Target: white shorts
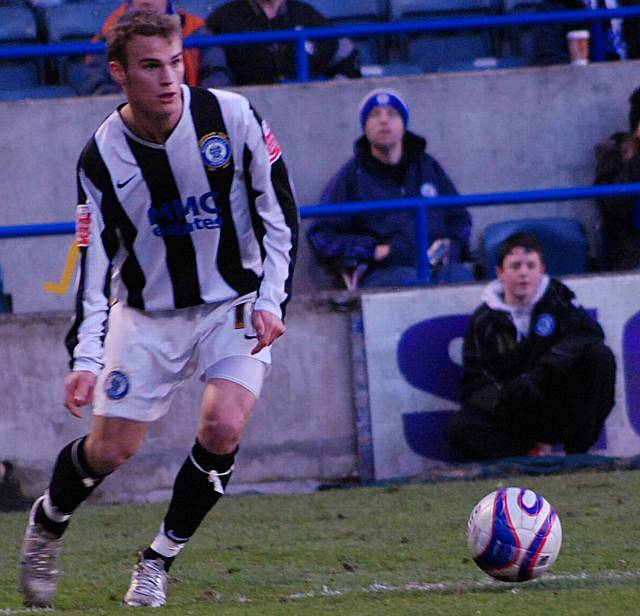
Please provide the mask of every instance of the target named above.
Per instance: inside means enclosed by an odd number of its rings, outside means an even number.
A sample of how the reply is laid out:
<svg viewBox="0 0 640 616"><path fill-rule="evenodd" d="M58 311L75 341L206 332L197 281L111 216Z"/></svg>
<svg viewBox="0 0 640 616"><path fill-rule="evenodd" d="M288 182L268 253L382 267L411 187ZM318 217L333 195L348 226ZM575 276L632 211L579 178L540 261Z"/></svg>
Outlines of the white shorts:
<svg viewBox="0 0 640 616"><path fill-rule="evenodd" d="M254 293L219 304L209 304L171 311L145 312L116 303L110 311L103 359L105 365L98 378L95 392L93 414L103 416L118 417L147 422L156 420L168 412L176 388L198 370L203 381L220 378L241 384L258 397L271 359L269 346L252 357L251 352L257 342L251 318L255 297Z"/></svg>

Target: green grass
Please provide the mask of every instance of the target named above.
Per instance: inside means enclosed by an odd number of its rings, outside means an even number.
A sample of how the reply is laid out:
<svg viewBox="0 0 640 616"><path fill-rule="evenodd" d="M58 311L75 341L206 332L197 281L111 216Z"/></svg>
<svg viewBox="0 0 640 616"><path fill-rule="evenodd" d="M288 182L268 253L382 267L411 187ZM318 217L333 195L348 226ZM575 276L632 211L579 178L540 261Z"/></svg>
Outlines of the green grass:
<svg viewBox="0 0 640 616"><path fill-rule="evenodd" d="M539 490L558 510L564 530L563 550L551 573L539 580L518 585L493 582L468 559L465 534L467 517L477 500L500 485L494 480L330 491L299 495L228 497L217 506L172 568L169 604L161 613L180 615L265 615L296 614L490 616L607 616L640 614L640 472L587 473L537 478L510 478L507 483ZM122 614L121 602L136 554L153 537L164 512L164 505L130 505L126 506L86 506L76 516L66 538L62 564L63 576L57 599L57 610L66 614ZM27 514L0 514L0 615L24 613L17 587L18 551Z"/></svg>

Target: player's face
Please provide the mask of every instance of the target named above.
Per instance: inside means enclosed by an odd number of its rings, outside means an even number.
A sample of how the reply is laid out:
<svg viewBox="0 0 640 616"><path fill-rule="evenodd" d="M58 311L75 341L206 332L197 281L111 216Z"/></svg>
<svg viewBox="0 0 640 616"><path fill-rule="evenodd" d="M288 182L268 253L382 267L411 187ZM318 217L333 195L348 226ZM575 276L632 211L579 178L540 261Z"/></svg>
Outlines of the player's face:
<svg viewBox="0 0 640 616"><path fill-rule="evenodd" d="M367 118L365 125L365 135L369 142L373 148L392 148L401 143L405 132L404 123L400 114L395 108L388 105L379 105L372 109Z"/></svg>
<svg viewBox="0 0 640 616"><path fill-rule="evenodd" d="M501 267L497 267L497 274L504 284L505 302L510 305L524 305L530 303L536 294L545 272L545 267L539 254L534 251L527 251L521 247L516 247L506 256Z"/></svg>
<svg viewBox="0 0 640 616"><path fill-rule="evenodd" d="M179 117L182 111L181 85L183 81L184 73L182 40L178 37L168 39L160 36L136 36L128 43L127 50L128 65L126 70L118 63L112 63L112 75L126 93L129 104L135 111L160 118Z"/></svg>
<svg viewBox="0 0 640 616"><path fill-rule="evenodd" d="M167 9L167 0L131 0L131 8L134 10L138 10L155 12L160 13L165 13Z"/></svg>

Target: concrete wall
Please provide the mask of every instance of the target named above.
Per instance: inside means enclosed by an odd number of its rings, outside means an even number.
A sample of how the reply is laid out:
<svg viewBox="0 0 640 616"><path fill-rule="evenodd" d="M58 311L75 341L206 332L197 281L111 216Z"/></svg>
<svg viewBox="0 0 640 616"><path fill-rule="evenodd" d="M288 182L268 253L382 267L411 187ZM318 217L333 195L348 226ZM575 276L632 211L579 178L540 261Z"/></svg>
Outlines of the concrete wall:
<svg viewBox="0 0 640 616"><path fill-rule="evenodd" d="M310 485L352 476L357 472L355 423L353 415L349 353L349 315L332 313L322 301L299 300L291 303L287 321L288 333L274 345L272 370L240 451L233 486L235 490L256 484L285 482L289 489L299 483ZM90 423L89 412L84 419L73 418L62 406L63 384L67 368L67 356L62 341L69 324L68 314L50 313L45 315L0 315L1 366L0 379L0 458L13 461L29 494L34 496L45 487L58 450L72 439L87 432ZM166 498L169 493L175 474L193 443L198 418L202 385L195 377L181 389L169 414L151 426L148 441L139 454L100 487L97 497L104 501Z"/></svg>
<svg viewBox="0 0 640 616"><path fill-rule="evenodd" d="M608 134L626 127L627 97L637 84L639 63L629 62L576 67L563 66L490 72L462 73L241 89L271 125L282 144L301 204L315 204L326 181L351 154L352 142L360 133L357 117L358 102L369 89L382 84L400 89L411 107L410 128L428 137L430 151L440 160L462 193L558 187L587 184L591 181L594 166L593 145ZM76 159L87 138L121 98L114 96L83 99L0 103L0 186L2 198L0 224L21 224L71 220L76 198L74 172ZM69 310L72 306L71 296L45 293L42 286L45 281L58 281L64 268L71 237L0 241L0 263L5 269L6 288L14 295L15 311ZM593 228L595 212L588 202L551 204L473 209L475 245L481 229L489 222L507 217L556 214L575 215ZM312 264L304 241L295 281L298 292L326 286L327 281Z"/></svg>

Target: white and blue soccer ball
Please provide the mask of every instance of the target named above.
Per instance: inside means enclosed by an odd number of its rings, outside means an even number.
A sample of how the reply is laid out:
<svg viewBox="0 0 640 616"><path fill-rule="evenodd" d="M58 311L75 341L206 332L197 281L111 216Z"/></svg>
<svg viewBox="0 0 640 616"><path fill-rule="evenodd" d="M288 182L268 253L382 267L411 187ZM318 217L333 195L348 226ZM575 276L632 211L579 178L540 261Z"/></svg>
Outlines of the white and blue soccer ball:
<svg viewBox="0 0 640 616"><path fill-rule="evenodd" d="M522 582L539 576L549 569L557 559L562 543L562 530L560 520L555 510L544 497L531 490L512 487L506 487L488 494L473 509L468 522L468 547L475 562L484 571L498 580L512 582Z"/></svg>

